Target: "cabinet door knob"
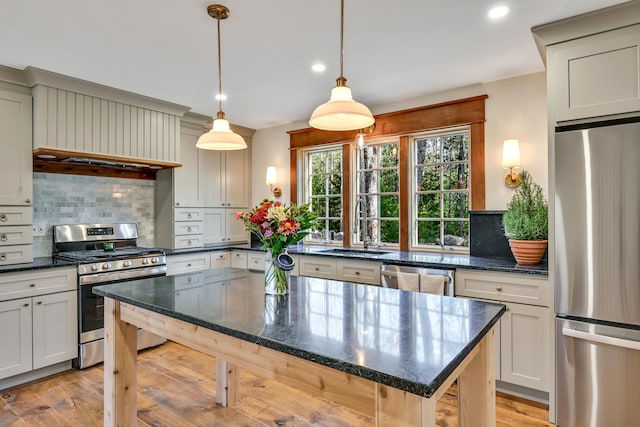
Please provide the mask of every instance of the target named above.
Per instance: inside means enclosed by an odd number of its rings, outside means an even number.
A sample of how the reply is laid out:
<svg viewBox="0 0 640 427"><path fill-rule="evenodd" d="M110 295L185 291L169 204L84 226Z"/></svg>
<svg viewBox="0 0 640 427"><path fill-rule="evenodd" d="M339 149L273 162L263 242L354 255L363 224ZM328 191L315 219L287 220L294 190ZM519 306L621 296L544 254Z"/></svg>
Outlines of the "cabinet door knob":
<svg viewBox="0 0 640 427"><path fill-rule="evenodd" d="M188 219L191 219L192 217L191 213L188 213L187 216Z"/></svg>
<svg viewBox="0 0 640 427"><path fill-rule="evenodd" d="M180 206L180 203L178 202L177 201L176 206Z"/></svg>
<svg viewBox="0 0 640 427"><path fill-rule="evenodd" d="M37 301L37 304L40 305L44 302L42 301Z"/></svg>
<svg viewBox="0 0 640 427"><path fill-rule="evenodd" d="M360 275L360 272L358 271L355 272L356 275Z"/></svg>
<svg viewBox="0 0 640 427"><path fill-rule="evenodd" d="M499 286L495 289L499 292L502 291L502 287L500 286Z"/></svg>
<svg viewBox="0 0 640 427"><path fill-rule="evenodd" d="M25 199L25 202L28 204L32 203L31 202L31 200L32 199L29 198Z"/></svg>
<svg viewBox="0 0 640 427"><path fill-rule="evenodd" d="M188 244L189 247L190 245L191 247L192 243L189 239Z"/></svg>
<svg viewBox="0 0 640 427"><path fill-rule="evenodd" d="M35 283L31 283L29 286L32 288L34 288L36 286Z"/></svg>
<svg viewBox="0 0 640 427"><path fill-rule="evenodd" d="M187 267L191 267L193 265L189 263L188 265L187 263Z"/></svg>
<svg viewBox="0 0 640 427"><path fill-rule="evenodd" d="M28 307L29 305L29 303L25 303L24 302L23 307Z"/></svg>
<svg viewBox="0 0 640 427"><path fill-rule="evenodd" d="M0 221L5 222L7 221L7 217L6 214L2 213L1 215L0 213Z"/></svg>
<svg viewBox="0 0 640 427"><path fill-rule="evenodd" d="M7 259L6 254L7 253L0 253L0 261L5 261Z"/></svg>
<svg viewBox="0 0 640 427"><path fill-rule="evenodd" d="M7 235L5 233L1 233L3 234L0 234L0 240L3 241L7 241Z"/></svg>
<svg viewBox="0 0 640 427"><path fill-rule="evenodd" d="M315 271L319 271L319 267L315 267Z"/></svg>

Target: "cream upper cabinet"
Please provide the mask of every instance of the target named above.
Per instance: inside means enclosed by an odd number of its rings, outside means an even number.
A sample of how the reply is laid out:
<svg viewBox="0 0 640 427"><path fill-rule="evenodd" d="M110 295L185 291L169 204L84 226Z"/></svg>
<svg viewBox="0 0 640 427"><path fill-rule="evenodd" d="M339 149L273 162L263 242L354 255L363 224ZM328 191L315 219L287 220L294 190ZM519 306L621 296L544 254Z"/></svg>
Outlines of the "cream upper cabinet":
<svg viewBox="0 0 640 427"><path fill-rule="evenodd" d="M547 89L550 123L551 127L637 116L640 112L640 2L633 1L623 3L591 12L534 27L532 31L542 57L547 66Z"/></svg>
<svg viewBox="0 0 640 427"><path fill-rule="evenodd" d="M245 208L249 205L250 191L250 154L249 149L243 150L219 151L208 151L201 158L201 169L204 173L202 179L205 194L203 198L205 207L228 207Z"/></svg>
<svg viewBox="0 0 640 427"><path fill-rule="evenodd" d="M197 140L202 133L201 128L184 122L181 126L180 139L180 156L182 167L176 168L171 171L162 172L169 175L173 174L175 195L174 193L174 201L175 207L199 207L204 206L202 198L203 191L201 187L203 185L199 175L200 168L199 163L204 151L195 148Z"/></svg>
<svg viewBox="0 0 640 427"><path fill-rule="evenodd" d="M550 46L548 50L548 73L554 84L553 102L556 122L561 122L582 119L603 117L640 111L640 24L630 27L606 32Z"/></svg>
<svg viewBox="0 0 640 427"><path fill-rule="evenodd" d="M0 157L0 206L32 206L33 193L32 176L32 97L28 95L0 89L0 146L2 153Z"/></svg>

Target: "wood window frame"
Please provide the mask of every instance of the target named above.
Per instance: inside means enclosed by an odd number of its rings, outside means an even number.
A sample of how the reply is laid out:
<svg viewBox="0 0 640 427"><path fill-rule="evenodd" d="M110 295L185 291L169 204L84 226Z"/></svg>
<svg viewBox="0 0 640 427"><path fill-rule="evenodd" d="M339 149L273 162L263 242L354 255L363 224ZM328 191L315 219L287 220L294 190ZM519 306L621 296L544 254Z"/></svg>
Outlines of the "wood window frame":
<svg viewBox="0 0 640 427"><path fill-rule="evenodd" d="M375 129L366 136L372 138L392 136L399 136L400 146L400 250L409 250L409 213L410 199L409 140L408 135L420 132L459 126L469 125L470 140L471 210L485 210L485 172L484 145L485 123L485 101L488 94L377 115L375 115ZM352 168L350 144L355 138L359 131L327 131L311 128L287 131L290 137L290 193L292 203L298 203L298 160L300 150L327 144L343 143L343 200L344 212L351 212L350 199ZM351 228L348 220L343 219L344 235L343 245L347 247L351 245Z"/></svg>

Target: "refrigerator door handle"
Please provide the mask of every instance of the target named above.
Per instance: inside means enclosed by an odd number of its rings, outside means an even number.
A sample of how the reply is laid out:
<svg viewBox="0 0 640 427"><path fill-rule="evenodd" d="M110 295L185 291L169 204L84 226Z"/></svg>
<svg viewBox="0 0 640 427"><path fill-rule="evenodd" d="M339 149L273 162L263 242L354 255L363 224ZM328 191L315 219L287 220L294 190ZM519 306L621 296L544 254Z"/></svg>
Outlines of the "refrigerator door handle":
<svg viewBox="0 0 640 427"><path fill-rule="evenodd" d="M572 337L589 341L635 350L640 350L640 342L603 335L587 332L569 328L562 328L562 334L565 336Z"/></svg>

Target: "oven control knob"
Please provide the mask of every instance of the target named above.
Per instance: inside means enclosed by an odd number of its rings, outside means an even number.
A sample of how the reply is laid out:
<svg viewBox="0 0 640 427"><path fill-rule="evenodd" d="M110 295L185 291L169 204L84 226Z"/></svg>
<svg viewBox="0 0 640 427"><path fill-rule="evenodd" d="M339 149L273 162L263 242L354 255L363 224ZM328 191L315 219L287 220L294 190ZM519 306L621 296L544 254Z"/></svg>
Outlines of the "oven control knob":
<svg viewBox="0 0 640 427"><path fill-rule="evenodd" d="M145 258L143 259L142 260L142 264L145 265L149 264L149 259Z"/></svg>
<svg viewBox="0 0 640 427"><path fill-rule="evenodd" d="M158 263L159 261L158 257L153 257L152 259L151 257L151 262L154 264Z"/></svg>
<svg viewBox="0 0 640 427"><path fill-rule="evenodd" d="M112 266L112 264L110 263L106 263L102 265L102 269L105 270L107 270L111 268Z"/></svg>
<svg viewBox="0 0 640 427"><path fill-rule="evenodd" d="M99 265L95 264L91 266L91 270L94 271L98 271L99 269Z"/></svg>
<svg viewBox="0 0 640 427"><path fill-rule="evenodd" d="M133 264L132 263L130 260L126 260L123 262L123 266L125 267L129 267Z"/></svg>

